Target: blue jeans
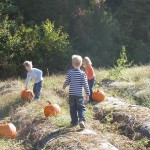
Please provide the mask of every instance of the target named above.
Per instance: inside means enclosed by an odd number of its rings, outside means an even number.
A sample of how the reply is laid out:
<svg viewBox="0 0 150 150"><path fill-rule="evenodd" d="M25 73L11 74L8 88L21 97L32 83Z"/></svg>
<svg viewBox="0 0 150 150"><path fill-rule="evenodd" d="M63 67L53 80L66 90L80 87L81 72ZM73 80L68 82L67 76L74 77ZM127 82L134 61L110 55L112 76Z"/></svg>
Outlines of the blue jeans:
<svg viewBox="0 0 150 150"><path fill-rule="evenodd" d="M33 90L34 95L34 99L38 100L40 97L40 96L42 89L42 81L41 81L37 83L34 83Z"/></svg>
<svg viewBox="0 0 150 150"><path fill-rule="evenodd" d="M85 116L84 118L85 112L85 108L84 103L83 96L74 96L70 95L69 98L70 113L71 119L72 121L71 122L72 124L76 124L81 121L85 121Z"/></svg>
<svg viewBox="0 0 150 150"><path fill-rule="evenodd" d="M88 83L90 92L89 101L92 101L92 97L93 89L95 81L95 79L90 79L92 80L88 80Z"/></svg>

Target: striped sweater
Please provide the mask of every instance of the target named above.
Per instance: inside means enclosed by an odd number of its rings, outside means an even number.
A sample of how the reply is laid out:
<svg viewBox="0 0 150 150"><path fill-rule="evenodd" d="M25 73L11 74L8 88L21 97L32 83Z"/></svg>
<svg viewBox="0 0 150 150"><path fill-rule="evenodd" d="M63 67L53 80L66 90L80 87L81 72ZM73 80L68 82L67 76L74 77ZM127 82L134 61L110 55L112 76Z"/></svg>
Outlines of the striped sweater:
<svg viewBox="0 0 150 150"><path fill-rule="evenodd" d="M66 86L70 85L69 86L69 95L79 96L83 96L82 88L83 89L84 88L86 95L90 95L89 86L88 87L87 77L85 73L79 69L71 69L73 70L69 70L67 76L66 81L64 83L63 87L65 90Z"/></svg>

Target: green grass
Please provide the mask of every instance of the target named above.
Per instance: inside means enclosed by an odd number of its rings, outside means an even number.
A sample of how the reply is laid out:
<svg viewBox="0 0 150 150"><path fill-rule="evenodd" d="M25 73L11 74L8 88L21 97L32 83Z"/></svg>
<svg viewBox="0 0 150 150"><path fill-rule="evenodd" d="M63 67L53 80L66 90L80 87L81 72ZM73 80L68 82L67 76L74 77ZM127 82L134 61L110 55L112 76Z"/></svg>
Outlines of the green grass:
<svg viewBox="0 0 150 150"><path fill-rule="evenodd" d="M2 150L6 149L4 148L8 149L9 148L7 142L8 144L8 141L2 138L0 138L0 146Z"/></svg>
<svg viewBox="0 0 150 150"><path fill-rule="evenodd" d="M112 71L111 70L101 69L96 70L96 74L97 82L102 83L100 82L104 79L107 79L116 81L121 82L121 85L118 85L117 88L113 89L114 88L108 89L107 87L103 86L99 87L104 89L106 93L111 95L112 96L117 97L121 97L130 102L140 105L145 106L150 108L150 65L146 65L148 66L135 66L130 68L126 68L122 69L120 74L115 76L111 76L108 74ZM139 91L143 91L143 93L141 95L140 99L135 98L134 94Z"/></svg>
<svg viewBox="0 0 150 150"><path fill-rule="evenodd" d="M22 150L25 145L26 141L30 141L29 143L32 148L32 143L27 137L31 134L25 132L27 127L28 129L32 123L37 118L41 118L34 124L37 129L45 128L44 129L51 133L58 128L63 128L67 127L70 123L71 119L70 118L69 110L68 97L69 96L61 97L57 92L62 89L62 86L66 76L64 75L53 75L48 77L44 77L43 89L41 99L38 103L34 102L28 102L24 103L20 98L21 91L24 89L25 81L20 79L16 80L12 80L4 81L0 82L0 119L14 122L18 126L18 134L22 136L17 140L8 140L1 138L0 141L0 146L2 150L5 149L5 150L10 149L11 145L13 145L15 150ZM150 91L150 66L141 66L139 67L135 66L135 67L123 69L121 75L120 73L119 82L125 82L117 89L109 89L104 85L99 88L102 89L107 93L105 94L116 97L120 97L126 99L127 101L148 107L150 107L150 95L149 97ZM43 113L44 108L47 104L48 99L52 103L56 103L60 105L62 111L61 115L57 117L53 117L46 119ZM99 69L95 69L96 77L97 82L102 83L100 82L104 79L116 80L117 78L109 76L110 71L112 70L108 69L101 68ZM86 112L85 117L86 115L87 124L91 125L93 120L93 105L89 104L86 104ZM139 101L134 98L132 94L128 94L124 89L129 89L134 92L134 91L143 90L145 91L143 95ZM137 145L141 143L145 143L146 140L138 141ZM125 84L132 81L133 85L131 86ZM30 82L30 88L32 91L33 82ZM11 87L3 87L9 85L13 85L11 84L16 83ZM65 92L68 95L68 87ZM23 133L21 133L22 130L25 130ZM52 126L48 125L51 124Z"/></svg>

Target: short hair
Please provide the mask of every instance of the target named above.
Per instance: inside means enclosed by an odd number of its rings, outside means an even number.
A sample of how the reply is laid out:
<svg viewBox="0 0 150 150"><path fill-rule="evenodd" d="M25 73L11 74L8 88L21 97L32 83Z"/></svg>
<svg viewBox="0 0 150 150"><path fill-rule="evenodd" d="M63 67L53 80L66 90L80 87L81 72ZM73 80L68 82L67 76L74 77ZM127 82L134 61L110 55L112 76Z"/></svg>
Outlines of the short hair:
<svg viewBox="0 0 150 150"><path fill-rule="evenodd" d="M74 66L78 66L82 65L82 57L79 55L72 55L72 63Z"/></svg>
<svg viewBox="0 0 150 150"><path fill-rule="evenodd" d="M89 66L90 65L92 65L92 63L89 57L85 57L83 60L84 63Z"/></svg>
<svg viewBox="0 0 150 150"><path fill-rule="evenodd" d="M32 67L32 61L26 61L22 64L26 67Z"/></svg>

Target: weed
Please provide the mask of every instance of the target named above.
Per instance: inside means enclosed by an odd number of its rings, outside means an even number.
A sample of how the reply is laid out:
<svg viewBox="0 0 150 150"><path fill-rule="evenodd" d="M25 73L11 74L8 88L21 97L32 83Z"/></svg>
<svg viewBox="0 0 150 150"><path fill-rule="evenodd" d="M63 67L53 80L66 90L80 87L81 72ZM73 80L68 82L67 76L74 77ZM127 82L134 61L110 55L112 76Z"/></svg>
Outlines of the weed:
<svg viewBox="0 0 150 150"><path fill-rule="evenodd" d="M116 67L114 64L114 68L109 72L109 77L113 77L113 78L118 80L119 79L120 79L121 74L122 76L122 70L126 68L131 66L132 63L129 63L127 58L125 46L122 46L122 49L120 54L120 58L116 60L118 61L115 63L117 63Z"/></svg>

